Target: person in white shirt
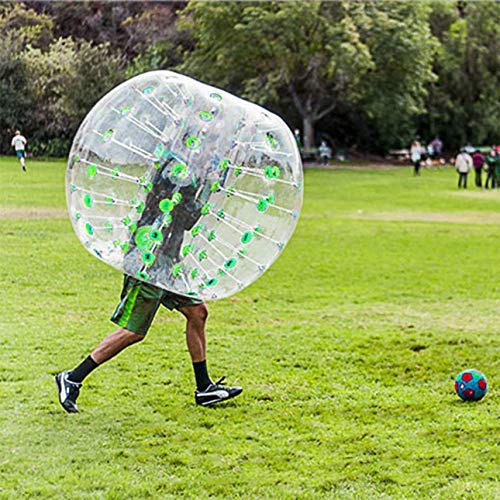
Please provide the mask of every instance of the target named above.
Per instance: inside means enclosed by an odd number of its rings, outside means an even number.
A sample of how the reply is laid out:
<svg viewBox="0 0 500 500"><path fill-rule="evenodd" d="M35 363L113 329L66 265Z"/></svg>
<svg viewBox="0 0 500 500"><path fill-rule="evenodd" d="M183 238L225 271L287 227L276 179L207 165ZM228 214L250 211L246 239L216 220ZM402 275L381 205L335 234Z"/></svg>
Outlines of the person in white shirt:
<svg viewBox="0 0 500 500"><path fill-rule="evenodd" d="M458 188L463 187L465 190L467 187L467 176L469 172L473 166L473 161L471 156L463 148L456 158L455 163L455 167L459 175Z"/></svg>
<svg viewBox="0 0 500 500"><path fill-rule="evenodd" d="M22 170L26 172L25 159L25 146L27 142L26 138L23 136L19 130L17 130L13 138L12 137L11 145L15 148L16 154L19 159L22 169Z"/></svg>

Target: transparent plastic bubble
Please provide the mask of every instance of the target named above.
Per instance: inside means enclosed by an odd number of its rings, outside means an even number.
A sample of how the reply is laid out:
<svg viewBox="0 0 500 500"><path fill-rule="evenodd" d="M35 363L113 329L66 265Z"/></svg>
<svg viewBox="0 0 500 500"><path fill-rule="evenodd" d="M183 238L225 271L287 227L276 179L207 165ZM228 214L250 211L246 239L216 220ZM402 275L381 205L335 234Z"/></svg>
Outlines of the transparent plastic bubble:
<svg viewBox="0 0 500 500"><path fill-rule="evenodd" d="M169 71L156 71L137 76L117 87L101 99L85 118L74 139L67 167L66 186L69 213L75 230L83 245L95 256L126 274L175 293L205 300L226 297L242 289L258 278L280 254L294 231L302 202L303 177L300 156L292 133L280 118L259 106L185 76Z"/></svg>

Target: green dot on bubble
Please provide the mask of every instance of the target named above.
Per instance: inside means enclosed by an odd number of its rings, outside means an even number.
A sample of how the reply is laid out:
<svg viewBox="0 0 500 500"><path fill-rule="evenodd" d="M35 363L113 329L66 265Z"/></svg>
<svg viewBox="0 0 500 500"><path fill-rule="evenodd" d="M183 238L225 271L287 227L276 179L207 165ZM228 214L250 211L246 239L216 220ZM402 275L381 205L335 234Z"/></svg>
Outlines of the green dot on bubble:
<svg viewBox="0 0 500 500"><path fill-rule="evenodd" d="M262 228L261 228L260 224L259 224L255 226L254 229L255 233L260 233L262 232Z"/></svg>
<svg viewBox="0 0 500 500"><path fill-rule="evenodd" d="M217 216L222 219L224 218L225 214L223 209L219 209L217 212Z"/></svg>
<svg viewBox="0 0 500 500"><path fill-rule="evenodd" d="M88 166L88 170L87 171L89 178L92 178L96 176L97 174L97 166L93 164Z"/></svg>
<svg viewBox="0 0 500 500"><path fill-rule="evenodd" d="M131 222L131 220L129 216L125 216L122 220L122 222L125 226L129 226Z"/></svg>
<svg viewBox="0 0 500 500"><path fill-rule="evenodd" d="M211 98L215 100L220 101L222 100L222 96L220 94L216 93L212 93L208 96Z"/></svg>
<svg viewBox="0 0 500 500"><path fill-rule="evenodd" d="M227 260L226 261L224 264L224 268L227 269L231 269L235 267L237 263L237 260L233 258L231 258Z"/></svg>
<svg viewBox="0 0 500 500"><path fill-rule="evenodd" d="M142 184L143 189L148 193L152 191L153 187L153 183L149 181L145 182L147 183Z"/></svg>
<svg viewBox="0 0 500 500"><path fill-rule="evenodd" d="M149 280L149 274L144 271L139 271L136 276L140 279L145 280Z"/></svg>
<svg viewBox="0 0 500 500"><path fill-rule="evenodd" d="M181 264L178 264L172 268L172 274L174 278L177 278L182 271L183 269Z"/></svg>
<svg viewBox="0 0 500 500"><path fill-rule="evenodd" d="M219 168L223 171L224 171L228 168L230 164L230 160L228 159L223 159L225 160L221 160L219 164Z"/></svg>
<svg viewBox="0 0 500 500"><path fill-rule="evenodd" d="M177 192L173 194L172 199L171 201L175 204L179 204L182 200L182 194L179 192Z"/></svg>
<svg viewBox="0 0 500 500"><path fill-rule="evenodd" d="M123 242L121 245L121 249L123 253L125 253L129 250L130 246L128 242Z"/></svg>
<svg viewBox="0 0 500 500"><path fill-rule="evenodd" d="M268 165L266 167L265 165L264 171L265 177L271 179L273 177L272 172L272 167Z"/></svg>
<svg viewBox="0 0 500 500"><path fill-rule="evenodd" d="M117 239L113 241L113 246L116 248L120 246L122 242L120 241L122 240Z"/></svg>
<svg viewBox="0 0 500 500"><path fill-rule="evenodd" d="M274 194L273 193L269 193L267 197L267 201L271 204L274 204L275 198Z"/></svg>
<svg viewBox="0 0 500 500"><path fill-rule="evenodd" d="M216 278L211 278L206 281L205 284L207 287L211 287L216 285L218 281Z"/></svg>
<svg viewBox="0 0 500 500"><path fill-rule="evenodd" d="M143 252L141 256L143 261L147 264L151 264L154 262L155 258L154 254L152 252L146 251L147 252Z"/></svg>
<svg viewBox="0 0 500 500"><path fill-rule="evenodd" d="M281 173L280 168L278 166L274 166L272 169L274 179L275 178L279 178Z"/></svg>
<svg viewBox="0 0 500 500"><path fill-rule="evenodd" d="M172 168L172 175L176 178L182 179L186 177L187 173L187 168L185 164L179 163Z"/></svg>
<svg viewBox="0 0 500 500"><path fill-rule="evenodd" d="M208 235L208 241L213 241L216 237L216 235L215 230L211 230Z"/></svg>
<svg viewBox="0 0 500 500"><path fill-rule="evenodd" d="M267 210L268 204L267 200L263 198L261 198L257 204L257 210L261 212L265 212Z"/></svg>
<svg viewBox="0 0 500 500"><path fill-rule="evenodd" d="M137 229L137 224L138 223L134 222L129 225L129 232L134 233Z"/></svg>
<svg viewBox="0 0 500 500"><path fill-rule="evenodd" d="M200 251L198 255L199 260L201 261L207 258L207 252L204 248L204 250Z"/></svg>
<svg viewBox="0 0 500 500"><path fill-rule="evenodd" d="M212 206L209 202L202 207L201 212L202 215L207 215L211 210Z"/></svg>
<svg viewBox="0 0 500 500"><path fill-rule="evenodd" d="M244 256L247 255L247 250L245 249L240 249L238 252L239 257L240 256Z"/></svg>
<svg viewBox="0 0 500 500"><path fill-rule="evenodd" d="M72 184L71 183L70 189L71 193L74 193L77 189L76 185Z"/></svg>
<svg viewBox="0 0 500 500"><path fill-rule="evenodd" d="M182 249L182 255L185 256L186 256L194 250L194 245L192 244L187 244L189 245L185 245Z"/></svg>
<svg viewBox="0 0 500 500"><path fill-rule="evenodd" d="M210 112L203 111L199 113L199 117L202 121L209 122L207 121L212 121L214 117Z"/></svg>
<svg viewBox="0 0 500 500"><path fill-rule="evenodd" d="M121 170L119 167L116 167L112 169L111 174L113 177L118 178L120 176Z"/></svg>
<svg viewBox="0 0 500 500"><path fill-rule="evenodd" d="M87 208L91 208L93 206L93 202L92 198L90 194L86 194L83 199L84 204Z"/></svg>
<svg viewBox="0 0 500 500"><path fill-rule="evenodd" d="M115 202L114 198L109 196L108 195L105 199L106 204L110 206L114 204Z"/></svg>
<svg viewBox="0 0 500 500"><path fill-rule="evenodd" d="M192 150L196 150L200 147L201 143L200 139L196 137L192 136L186 139L186 143L185 143L188 149Z"/></svg>
<svg viewBox="0 0 500 500"><path fill-rule="evenodd" d="M169 199L164 199L159 203L159 207L162 212L167 213L173 210L174 206L174 203Z"/></svg>
<svg viewBox="0 0 500 500"><path fill-rule="evenodd" d="M149 250L153 246L153 242L151 239L150 235L153 229L152 226L141 226L137 231L134 239L136 244L139 249L144 250Z"/></svg>
<svg viewBox="0 0 500 500"><path fill-rule="evenodd" d="M220 187L220 183L221 182L217 181L212 184L210 189L212 192L216 192Z"/></svg>
<svg viewBox="0 0 500 500"><path fill-rule="evenodd" d="M131 106L122 106L120 109L120 116L124 117L128 115L129 114L131 110Z"/></svg>
<svg viewBox="0 0 500 500"><path fill-rule="evenodd" d="M253 233L249 231L245 231L247 232L244 232L241 238L241 242L244 244L248 244L253 238Z"/></svg>
<svg viewBox="0 0 500 500"><path fill-rule="evenodd" d="M266 135L266 138L269 145L274 149L276 149L278 146L278 142L274 136L269 131Z"/></svg>
<svg viewBox="0 0 500 500"><path fill-rule="evenodd" d="M238 166L234 169L234 173L237 178L242 172L242 168L239 166Z"/></svg>
<svg viewBox="0 0 500 500"><path fill-rule="evenodd" d="M104 225L105 227L106 232L110 233L111 232L113 231L113 225L110 221L106 221Z"/></svg>
<svg viewBox="0 0 500 500"><path fill-rule="evenodd" d="M114 133L112 129L109 129L103 133L102 138L103 142L108 142L112 139L113 133Z"/></svg>
<svg viewBox="0 0 500 500"><path fill-rule="evenodd" d="M198 269L194 268L193 268L190 274L193 279L197 277L199 273Z"/></svg>
<svg viewBox="0 0 500 500"><path fill-rule="evenodd" d="M162 232L156 229L154 229L150 231L149 236L153 242L159 242L163 241L163 237Z"/></svg>
<svg viewBox="0 0 500 500"><path fill-rule="evenodd" d="M143 94L147 95L152 93L154 91L154 87L153 86L149 86L147 87L146 87L142 90Z"/></svg>
<svg viewBox="0 0 500 500"><path fill-rule="evenodd" d="M139 202L136 206L135 208L138 214L144 212L145 208L145 203L143 202Z"/></svg>
<svg viewBox="0 0 500 500"><path fill-rule="evenodd" d="M154 168L158 170L160 169L162 165L161 166L161 162L157 161L154 161L153 166L154 164Z"/></svg>
<svg viewBox="0 0 500 500"><path fill-rule="evenodd" d="M90 223L86 223L85 225L85 229L86 231L89 235L93 235L94 233L94 231L92 225Z"/></svg>
<svg viewBox="0 0 500 500"><path fill-rule="evenodd" d="M171 224L172 220L172 216L169 214L165 214L163 217L163 222L165 226L169 226Z"/></svg>
<svg viewBox="0 0 500 500"><path fill-rule="evenodd" d="M77 211L74 215L75 220L79 220L81 218L81 214L78 212Z"/></svg>
<svg viewBox="0 0 500 500"><path fill-rule="evenodd" d="M196 236L202 231L203 227L200 225L195 225L191 231L192 236L194 237Z"/></svg>
<svg viewBox="0 0 500 500"><path fill-rule="evenodd" d="M233 195L235 191L235 187L233 186L229 186L228 189L228 193L225 195L229 198Z"/></svg>

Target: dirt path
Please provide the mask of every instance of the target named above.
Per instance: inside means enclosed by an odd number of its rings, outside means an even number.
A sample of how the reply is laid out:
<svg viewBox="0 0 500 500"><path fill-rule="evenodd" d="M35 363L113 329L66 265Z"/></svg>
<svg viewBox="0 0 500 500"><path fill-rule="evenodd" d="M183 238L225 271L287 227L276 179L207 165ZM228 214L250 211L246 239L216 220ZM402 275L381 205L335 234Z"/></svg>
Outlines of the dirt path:
<svg viewBox="0 0 500 500"><path fill-rule="evenodd" d="M10 208L0 208L0 218L26 218L30 219L33 218L56 218L67 217L67 213L66 210L54 209L49 208L43 209L32 209Z"/></svg>

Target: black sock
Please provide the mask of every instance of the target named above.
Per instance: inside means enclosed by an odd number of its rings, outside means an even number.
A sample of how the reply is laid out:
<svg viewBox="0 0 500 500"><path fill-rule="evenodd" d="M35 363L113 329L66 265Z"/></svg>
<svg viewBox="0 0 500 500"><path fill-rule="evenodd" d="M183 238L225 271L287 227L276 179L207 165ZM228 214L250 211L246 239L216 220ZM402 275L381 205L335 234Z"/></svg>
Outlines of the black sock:
<svg viewBox="0 0 500 500"><path fill-rule="evenodd" d="M193 365L195 376L197 388L198 391L202 391L206 389L212 382L208 374L206 363L206 361L199 362L194 362Z"/></svg>
<svg viewBox="0 0 500 500"><path fill-rule="evenodd" d="M90 355L86 359L81 362L77 367L68 374L68 379L74 382L81 383L85 378L88 375L99 365L92 359Z"/></svg>

